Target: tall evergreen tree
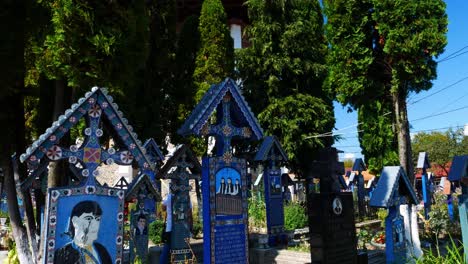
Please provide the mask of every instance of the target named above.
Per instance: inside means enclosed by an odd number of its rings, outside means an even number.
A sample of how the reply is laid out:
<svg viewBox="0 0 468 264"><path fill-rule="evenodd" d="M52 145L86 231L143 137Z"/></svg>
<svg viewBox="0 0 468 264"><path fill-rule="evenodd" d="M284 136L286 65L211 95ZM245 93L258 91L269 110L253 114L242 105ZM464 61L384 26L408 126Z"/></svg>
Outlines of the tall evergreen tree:
<svg viewBox="0 0 468 264"><path fill-rule="evenodd" d="M185 20L178 35L176 55L176 73L175 86L171 94L174 100L178 102L178 107L177 111L172 111L173 113L172 119L175 124L173 128L178 129L183 123L193 109L195 104L195 97L197 90L194 80L195 63L198 50L199 50L200 36L198 29L199 23L198 16L192 15ZM177 138L176 130L173 130L171 134L172 138L179 142L182 138Z"/></svg>
<svg viewBox="0 0 468 264"><path fill-rule="evenodd" d="M392 114L391 110L392 106L390 101L385 99L381 100L377 99L359 107L358 112L358 130L359 140L364 157L366 157L366 162L369 172L375 175L379 175L384 166L398 164L397 140L392 128L389 124L393 123L394 116Z"/></svg>
<svg viewBox="0 0 468 264"><path fill-rule="evenodd" d="M441 0L420 1L362 0L346 1L342 0L334 1L324 1L328 23L326 32L330 42L329 71L327 82L327 88L336 92L339 101L357 108L379 98L383 98L392 104L392 111L394 115L395 132L397 136L399 160L409 176L413 178L413 166L411 160L411 150L406 101L409 92L418 92L430 89L432 85L431 80L436 77L436 64L435 59L443 50L446 44L447 17L445 13L445 3Z"/></svg>
<svg viewBox="0 0 468 264"><path fill-rule="evenodd" d="M194 73L194 79L197 86L196 101L199 101L211 85L220 82L233 73L234 65L234 50L233 43L227 23L227 18L221 0L204 0L202 6L199 22L200 42L200 48L197 54L196 63L196 67Z"/></svg>
<svg viewBox="0 0 468 264"><path fill-rule="evenodd" d="M134 99L131 103L135 105L136 109L132 116L136 121L135 126L137 132L141 138L154 138L161 146L165 146L165 138L167 134L171 130L171 115L174 111L174 105L178 105L169 94L174 89L175 73L176 22L176 8L174 0L167 1L153 1L150 5L150 19L149 28L150 32L148 45L149 51L148 57L145 59L144 70L140 73L143 81L140 87L135 87Z"/></svg>
<svg viewBox="0 0 468 264"><path fill-rule="evenodd" d="M331 100L321 87L326 74L325 59L327 50L323 30L323 19L320 6L318 1L301 0L295 1L286 0L276 1L251 0L247 2L248 9L251 26L247 28L247 33L251 46L239 52L237 68L243 81L243 93L251 104L254 112L259 114L259 120L268 133L278 136L289 156L293 168L299 173L307 173L310 160L320 147L329 146L333 143L332 138L319 138L313 136L322 133L331 131L334 125L333 109Z"/></svg>

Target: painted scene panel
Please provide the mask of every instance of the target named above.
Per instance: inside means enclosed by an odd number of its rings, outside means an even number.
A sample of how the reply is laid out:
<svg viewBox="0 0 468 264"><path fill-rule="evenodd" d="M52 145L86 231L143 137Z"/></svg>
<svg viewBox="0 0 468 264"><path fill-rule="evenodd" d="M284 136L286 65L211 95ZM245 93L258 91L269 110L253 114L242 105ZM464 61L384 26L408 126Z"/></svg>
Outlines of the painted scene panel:
<svg viewBox="0 0 468 264"><path fill-rule="evenodd" d="M83 188L65 189L56 189L50 190L49 197L48 227L47 232L46 263L62 264L63 263L92 263L107 264L113 263L120 264L122 261L123 228L123 204L124 192L121 190L93 187L95 186L88 186Z"/></svg>

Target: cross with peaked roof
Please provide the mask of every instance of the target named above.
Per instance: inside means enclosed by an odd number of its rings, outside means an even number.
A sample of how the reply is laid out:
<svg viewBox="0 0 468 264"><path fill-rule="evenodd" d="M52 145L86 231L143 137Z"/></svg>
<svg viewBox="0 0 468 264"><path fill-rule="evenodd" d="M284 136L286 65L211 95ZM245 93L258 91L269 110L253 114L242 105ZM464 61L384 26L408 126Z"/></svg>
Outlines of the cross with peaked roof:
<svg viewBox="0 0 468 264"><path fill-rule="evenodd" d="M352 170L355 171L359 171L359 174L363 171L367 170L366 169L366 167L363 160L361 159L363 158L357 158L354 163L353 166Z"/></svg>
<svg viewBox="0 0 468 264"><path fill-rule="evenodd" d="M154 165L145 154L145 151L132 128L123 116L122 112L118 110L117 104L113 103L113 98L107 94L107 90L95 87L83 97L55 121L50 128L33 143L20 158L21 162L27 161L33 168L41 159L45 158L49 161L56 161L66 159L72 164L80 162L83 167L81 171L81 175L87 178L86 183L90 185L96 184L94 177L98 175L97 167L104 162L108 164L116 163L122 165L130 165L135 160L143 170L150 170L154 169ZM68 148L59 147L58 143L63 136L73 127L77 125L79 121L83 117L87 119L88 127L84 130L85 138L84 142L79 146L74 144ZM104 116L107 118L116 137L114 139L119 140L123 148L119 150L112 148L103 148L100 144L99 139L103 134L101 118Z"/></svg>
<svg viewBox="0 0 468 264"><path fill-rule="evenodd" d="M278 163L283 162L287 162L288 159L287 156L278 140L275 136L268 136L266 137L265 137L261 144L259 149L254 159L256 161L262 161L264 162L269 161L271 162L271 166L273 169L278 161Z"/></svg>
<svg viewBox="0 0 468 264"><path fill-rule="evenodd" d="M202 130L202 133L204 136L213 135L216 137L217 149L217 155L226 155L232 151L230 149L232 137L250 138L252 133L249 127L236 127L233 123L231 117L231 96L228 92L223 98L221 106L222 110L222 120L216 125L209 125L206 123ZM218 105L218 111L220 108Z"/></svg>
<svg viewBox="0 0 468 264"><path fill-rule="evenodd" d="M164 156L161 151L158 145L154 139L152 138L148 138L150 139L147 139L143 145L143 146L146 150L146 153L149 158L150 158L151 162L156 163L154 164L162 163L164 160Z"/></svg>
<svg viewBox="0 0 468 264"><path fill-rule="evenodd" d="M430 167L430 165L427 153L425 152L420 152L418 156L417 168L416 166L416 168L425 170Z"/></svg>
<svg viewBox="0 0 468 264"><path fill-rule="evenodd" d="M411 184L409 179L401 166L385 166L382 171L381 175L376 187L370 200L370 206L384 208L388 208L392 206L398 206L405 203L418 204L419 202L415 192Z"/></svg>
<svg viewBox="0 0 468 264"><path fill-rule="evenodd" d="M258 140L263 137L263 132L254 115L251 111L235 83L232 79L227 78L224 82L212 86L207 92L195 108L190 116L178 131L179 134L186 136L191 134L207 136L212 135L216 137L217 151L217 156L223 156L227 160L232 159L231 146L232 137L241 137L241 138ZM217 125L209 125L209 117L216 111L217 113Z"/></svg>
<svg viewBox="0 0 468 264"><path fill-rule="evenodd" d="M161 169L159 174L160 178L167 179L200 179L201 167L199 162L196 157L187 145L179 145L173 155L166 163Z"/></svg>

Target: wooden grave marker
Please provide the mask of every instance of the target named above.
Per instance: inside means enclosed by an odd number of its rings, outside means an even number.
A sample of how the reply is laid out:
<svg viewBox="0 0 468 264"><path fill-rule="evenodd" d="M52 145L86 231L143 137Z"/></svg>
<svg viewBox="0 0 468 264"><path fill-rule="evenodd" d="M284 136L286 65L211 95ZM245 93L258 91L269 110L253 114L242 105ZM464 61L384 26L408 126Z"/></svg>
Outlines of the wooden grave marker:
<svg viewBox="0 0 468 264"><path fill-rule="evenodd" d="M407 259L407 242L410 238L405 238L405 226L403 217L400 213L399 207L403 204L418 204L418 200L413 188L409 180L401 166L387 166L383 168L379 181L370 201L370 206L388 209L388 215L385 220L386 242L386 259L387 263L406 263Z"/></svg>
<svg viewBox="0 0 468 264"><path fill-rule="evenodd" d="M459 208L460 222L462 233L462 238L464 247L465 263L468 263L468 202L468 155L462 156L454 156L448 177L452 181L460 181L462 189L462 195L458 196L459 202Z"/></svg>
<svg viewBox="0 0 468 264"><path fill-rule="evenodd" d="M124 190L109 188L100 185L95 178L98 174L97 168L103 163L110 164L115 163L123 165L137 164L143 172L154 170L154 165L145 154L144 149L133 130L105 89L95 87L88 92L67 110L20 157L21 162L27 162L29 168L40 168L39 164L43 164L60 160L66 160L71 164L81 163L76 169L81 175L78 186L71 186L52 188L48 189L46 217L48 225L44 226L45 232L43 259L43 263L71 263L92 259L105 263L122 263L124 207ZM86 119L88 127L84 129L85 139L81 145L72 145L67 148L59 146L60 139L83 118ZM104 147L100 145L99 139L103 134L103 127L107 128L116 141L118 149ZM36 174L32 172L21 185L26 186L34 180ZM106 119L107 126L103 126L102 119Z"/></svg>
<svg viewBox="0 0 468 264"><path fill-rule="evenodd" d="M268 245L273 246L285 242L284 225L284 209L282 189L283 184L281 174L281 170L279 166L287 162L287 156L276 137L270 136L264 137L264 139L254 159L255 161L263 163L264 167L263 177L264 183L264 190L266 210L266 214L268 238Z"/></svg>
<svg viewBox="0 0 468 264"><path fill-rule="evenodd" d="M260 140L263 136L263 132L257 121L235 83L232 79L228 78L221 83L214 85L207 91L190 116L178 131L180 135L216 136L216 157L204 157L202 161L202 187L203 197L204 263L248 263L249 259L248 249L247 186L247 167L246 160L234 157L231 145L233 138L253 140ZM216 123L210 125L210 118L216 111Z"/></svg>
<svg viewBox="0 0 468 264"><path fill-rule="evenodd" d="M159 178L167 179L171 179L170 187L172 196L172 218L171 247L171 263L192 263L196 263L196 258L191 249L189 244L191 236L190 221L189 217L192 215L192 207L189 194L191 187L188 180L200 180L201 176L201 166L197 158L187 145L179 145L173 155L160 170Z"/></svg>

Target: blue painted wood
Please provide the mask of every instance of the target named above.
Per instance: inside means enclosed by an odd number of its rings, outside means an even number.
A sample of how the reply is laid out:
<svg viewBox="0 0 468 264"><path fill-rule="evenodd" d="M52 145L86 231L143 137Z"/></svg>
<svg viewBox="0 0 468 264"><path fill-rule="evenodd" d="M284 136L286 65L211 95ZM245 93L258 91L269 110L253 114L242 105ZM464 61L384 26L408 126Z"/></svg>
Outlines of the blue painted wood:
<svg viewBox="0 0 468 264"><path fill-rule="evenodd" d="M400 214L397 206L391 206L388 211L388 215L385 220L386 240L386 262L390 264L397 263L406 263L406 253L404 225L403 218Z"/></svg>
<svg viewBox="0 0 468 264"><path fill-rule="evenodd" d="M370 206L384 208L388 208L391 206L409 203L412 204L419 204L416 194L409 180L401 166L385 166L382 171L380 178L373 195L370 201ZM402 193L408 194L403 197Z"/></svg>
<svg viewBox="0 0 468 264"><path fill-rule="evenodd" d="M265 197L267 224L267 230L269 238L269 246L275 246L282 242L281 239L283 235L284 231L284 208L282 192L281 169L267 168L264 171L264 177Z"/></svg>
<svg viewBox="0 0 468 264"><path fill-rule="evenodd" d="M181 262L194 259L188 243L191 235L189 217L192 209L189 194L191 187L189 184L190 179L200 180L200 165L197 159L186 145L179 145L171 158L166 163L160 172L160 178L171 179L170 187L172 196L172 208L173 218L171 237L171 259L175 262Z"/></svg>
<svg viewBox="0 0 468 264"><path fill-rule="evenodd" d="M48 161L54 161L66 159L73 164L80 161L84 167L80 172L82 176L86 179L82 184L95 184L96 170L101 163L111 164L115 162L122 165L130 165L135 161L143 171L150 171L155 169L155 165L149 159L145 154L145 150L138 139L136 134L123 116L122 112L118 110L117 104L113 102L113 98L107 94L107 90L102 88L94 87L91 91L86 93L83 97L55 121L50 128L33 143L20 158L21 162L27 162L29 166L33 167L44 158ZM84 143L80 146L73 145L68 148L59 147L58 143L63 136L73 127L77 125L81 118L86 118L90 126L84 130L85 138ZM99 139L103 134L101 127L101 120L104 116L107 119L115 133L124 145L118 151L112 148L105 148L100 146Z"/></svg>
<svg viewBox="0 0 468 264"><path fill-rule="evenodd" d="M263 138L263 131L247 103L241 93L234 80L227 78L222 82L211 86L197 105L189 117L177 132L184 137L192 134L201 136L206 133L205 125L210 117L215 111L225 97L226 93L232 96L234 108L234 112L231 112L233 118L238 127L248 127L251 131L251 139L258 140Z"/></svg>
<svg viewBox="0 0 468 264"><path fill-rule="evenodd" d="M422 191L423 195L424 209L425 219L427 220L429 219L429 215L431 204L431 199L430 184L428 178L427 173L424 168L423 170L422 179Z"/></svg>
<svg viewBox="0 0 468 264"><path fill-rule="evenodd" d="M202 162L202 188L203 210L203 238L204 236L203 245L203 264L211 264L212 241L211 236L212 236L211 232L212 220L210 216L211 214L212 206L210 203L210 174L209 157L203 157Z"/></svg>
<svg viewBox="0 0 468 264"><path fill-rule="evenodd" d="M465 259L465 263L468 263L468 211L468 193L465 186L465 189L463 193L463 194L459 196L459 206L460 222L462 233L462 237L464 248Z"/></svg>
<svg viewBox="0 0 468 264"><path fill-rule="evenodd" d="M455 156L453 159L451 167L449 172L448 179L449 181L454 182L462 180L463 177L468 177L467 174L466 169L468 162L468 155L463 155L461 156Z"/></svg>
<svg viewBox="0 0 468 264"><path fill-rule="evenodd" d="M248 252L247 227L248 223L247 210L246 161L242 159L232 158L231 162L225 162L223 157L203 158L202 188L203 192L204 220L204 263L248 263ZM241 193L237 195L223 194L221 185L222 177L226 178L239 179L241 186Z"/></svg>
<svg viewBox="0 0 468 264"><path fill-rule="evenodd" d="M357 158L354 163L353 166L352 170L354 171L358 171L361 172L366 170L366 167L364 161L363 162L362 158Z"/></svg>

